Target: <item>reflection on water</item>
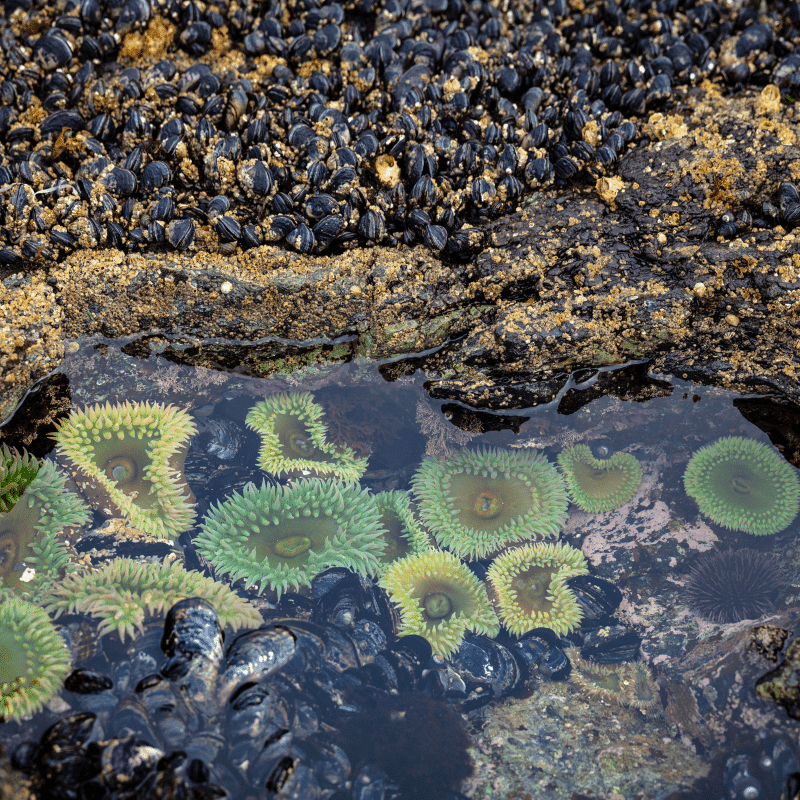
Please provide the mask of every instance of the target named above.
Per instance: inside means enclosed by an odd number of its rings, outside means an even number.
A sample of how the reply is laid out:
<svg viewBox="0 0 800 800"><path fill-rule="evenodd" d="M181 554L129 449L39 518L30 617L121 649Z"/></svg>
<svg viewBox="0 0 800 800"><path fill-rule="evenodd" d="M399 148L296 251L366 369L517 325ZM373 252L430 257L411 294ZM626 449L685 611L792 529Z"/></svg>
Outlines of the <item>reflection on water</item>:
<svg viewBox="0 0 800 800"><path fill-rule="evenodd" d="M48 411L35 393L5 428L3 443L48 460L44 475L68 468L66 491L74 507L79 485L89 512L70 516L49 545L69 555L69 580L49 589L46 556L14 537L13 511L1 513L9 580L27 599L66 613L58 619L75 667L65 689L32 718L0 725L0 737L12 751L75 712L92 713L55 737L69 746L99 797L125 794L108 770L134 771L142 796L170 796L166 783L199 792L219 783L235 796L380 797L560 797L705 796L778 797L795 763L798 727L781 705L756 695L755 681L782 663L800 621L800 554L795 467L800 451L796 411L777 402L645 374L646 368L575 377L553 403L493 413L429 397L425 377L357 359L342 364L292 356L260 367L261 377L207 366L193 367L111 342L71 344L62 373L50 383ZM191 417L194 435L153 492L147 490L151 466L134 463L132 444L106 471L112 488L139 474L132 502L95 491L102 479L51 448L55 417L101 403L151 409L171 404ZM164 615L177 597L206 591L198 576L187 585L184 569L233 585L238 619L293 619L242 644L240 656L191 657L179 647L215 653L216 625L202 605L183 609L174 620L176 653L159 647ZM126 501L160 508L153 498L171 492L169 480L195 498L196 523L185 517L172 541L165 526L132 525ZM66 761L44 768L45 749L27 748L16 760L37 780L65 787ZM3 695L13 694L6 672L20 669L1 619ZM446 558L430 559L429 550L451 550L469 562L470 590ZM694 463L700 478L683 481L694 453L715 442L725 452ZM383 578L394 603L375 584L391 553L408 559ZM380 725L392 734L364 745L358 725ZM559 547L524 546L560 528ZM472 771L469 775L461 716L467 714ZM353 479L347 486L334 483L333 460ZM304 647L302 659L282 638L286 629ZM445 661L418 639L396 640L396 634L422 634ZM444 778L429 760L455 765ZM333 568L310 588L306 575ZM272 671L252 666L267 652ZM258 464L284 465L265 473Z"/></svg>

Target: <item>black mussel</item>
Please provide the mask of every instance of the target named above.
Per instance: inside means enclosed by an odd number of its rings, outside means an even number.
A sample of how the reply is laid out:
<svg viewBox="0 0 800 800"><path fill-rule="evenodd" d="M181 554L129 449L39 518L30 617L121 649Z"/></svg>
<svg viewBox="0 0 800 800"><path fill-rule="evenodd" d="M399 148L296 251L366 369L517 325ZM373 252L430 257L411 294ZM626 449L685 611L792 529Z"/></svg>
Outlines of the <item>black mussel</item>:
<svg viewBox="0 0 800 800"><path fill-rule="evenodd" d="M316 244L316 240L313 232L304 222L285 234L287 243L296 250L301 253L310 253L314 248Z"/></svg>
<svg viewBox="0 0 800 800"><path fill-rule="evenodd" d="M345 224L343 218L339 215L331 215L320 219L314 226L312 230L316 240L318 248L324 249L330 246L331 242L336 238L343 229Z"/></svg>
<svg viewBox="0 0 800 800"><path fill-rule="evenodd" d="M569 675L571 666L563 650L563 642L552 630L545 628L536 628L522 635L516 642L511 645L511 652L524 664L527 671L527 677L529 681L537 677L548 680L565 680Z"/></svg>
<svg viewBox="0 0 800 800"><path fill-rule="evenodd" d="M72 692L79 694L93 694L105 691L111 689L113 685L113 681L107 676L95 670L83 667L81 667L72 671L67 677L64 682L64 688Z"/></svg>
<svg viewBox="0 0 800 800"><path fill-rule="evenodd" d="M278 241L283 239L289 235L296 228L296 222L292 217L280 214L269 217L268 224L267 237L268 241Z"/></svg>
<svg viewBox="0 0 800 800"><path fill-rule="evenodd" d="M623 599L622 592L612 583L596 576L587 575L570 578L567 582L583 612L584 621L596 621L604 622L616 611Z"/></svg>
<svg viewBox="0 0 800 800"><path fill-rule="evenodd" d="M457 652L448 659L450 666L464 679L466 694L462 701L462 707L467 711L482 707L494 699L512 695L523 686L525 678L519 663L510 650L495 640L471 634L466 634Z"/></svg>
<svg viewBox="0 0 800 800"><path fill-rule="evenodd" d="M227 242L233 242L238 240L241 235L241 226L239 222L231 216L226 215L222 215L215 221L215 227L222 241Z"/></svg>
<svg viewBox="0 0 800 800"><path fill-rule="evenodd" d="M639 656L639 650L641 643L641 636L633 630L620 625L609 625L591 629L583 629L576 635L582 639L581 655L586 659L600 663L619 663L625 661L636 660Z"/></svg>
<svg viewBox="0 0 800 800"><path fill-rule="evenodd" d="M166 230L166 237L168 242L177 250L184 250L191 246L194 240L195 225L193 220L189 217L171 221Z"/></svg>
<svg viewBox="0 0 800 800"><path fill-rule="evenodd" d="M49 71L66 66L71 60L73 53L73 48L67 39L55 29L39 38L32 47L32 58L43 70Z"/></svg>
<svg viewBox="0 0 800 800"><path fill-rule="evenodd" d="M446 228L440 225L426 225L423 236L425 245L431 250L438 253L446 247L448 237Z"/></svg>
<svg viewBox="0 0 800 800"><path fill-rule="evenodd" d="M146 741L132 736L108 741L103 748L100 762L101 768L100 777L104 785L113 791L140 784L145 778L156 766L161 758L165 755L163 751L153 746Z"/></svg>
<svg viewBox="0 0 800 800"><path fill-rule="evenodd" d="M366 240L377 243L381 242L385 237L386 231L384 215L380 211L368 210L361 218L358 224L358 233Z"/></svg>

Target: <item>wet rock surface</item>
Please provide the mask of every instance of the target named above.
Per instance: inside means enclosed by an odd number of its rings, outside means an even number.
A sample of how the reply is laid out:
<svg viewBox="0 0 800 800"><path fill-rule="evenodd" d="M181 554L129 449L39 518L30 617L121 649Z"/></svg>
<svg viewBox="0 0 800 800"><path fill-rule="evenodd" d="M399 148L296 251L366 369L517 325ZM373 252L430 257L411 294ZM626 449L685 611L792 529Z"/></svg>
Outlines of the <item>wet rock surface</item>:
<svg viewBox="0 0 800 800"><path fill-rule="evenodd" d="M765 218L730 240L718 235L723 214L761 208L798 171L792 106L770 103L771 87L726 100L710 86L692 91L674 115L653 114L646 129L651 137L622 158L618 176L566 191L549 190L536 195L520 211L486 226L482 252L469 262L442 261L423 248L353 250L334 256L308 256L267 245L228 255L213 252L126 254L118 250L78 251L57 265L34 265L3 280L7 318L29 337L4 337L3 416L9 413L25 389L59 363L58 339L100 334L117 337L157 332L186 345L211 337L253 342L268 336L291 340L349 337L353 351L376 358L439 348L424 358L394 365L397 373L422 366L440 374L430 387L433 394L484 406L532 405L552 398L572 372L650 358L657 371L746 391L779 392L796 400L797 342L792 334L799 253L795 233Z"/></svg>

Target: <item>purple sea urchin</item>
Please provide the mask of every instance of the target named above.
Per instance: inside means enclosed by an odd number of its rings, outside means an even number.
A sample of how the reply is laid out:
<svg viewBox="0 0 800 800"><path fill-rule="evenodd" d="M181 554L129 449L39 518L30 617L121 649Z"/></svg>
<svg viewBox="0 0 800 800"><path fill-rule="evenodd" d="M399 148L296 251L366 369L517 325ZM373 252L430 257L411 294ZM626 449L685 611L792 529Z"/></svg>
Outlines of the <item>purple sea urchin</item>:
<svg viewBox="0 0 800 800"><path fill-rule="evenodd" d="M722 526L755 535L774 534L786 528L797 515L800 502L800 482L795 471L780 454L763 443L741 437L724 437L698 450L690 460L684 474L685 491L697 502L701 513Z"/></svg>
<svg viewBox="0 0 800 800"><path fill-rule="evenodd" d="M327 430L322 420L323 410L308 392L276 393L259 402L247 413L246 424L260 434L262 440L258 463L260 468L266 472L277 475L310 473L316 476L334 478L344 481L357 481L366 471L367 459L358 459L350 448L340 448L326 441Z"/></svg>
<svg viewBox="0 0 800 800"><path fill-rule="evenodd" d="M774 557L749 548L737 550L714 551L701 555L688 576L685 588L686 603L704 618L717 623L731 623L746 619L756 619L772 611L776 600L784 585L778 560Z"/></svg>
<svg viewBox="0 0 800 800"><path fill-rule="evenodd" d="M587 445L579 444L564 449L558 456L558 463L562 471L571 500L583 510L594 513L604 512L617 508L630 500L641 482L642 472L641 467L637 459L629 453L617 452L607 459L596 459Z"/></svg>
<svg viewBox="0 0 800 800"><path fill-rule="evenodd" d="M143 621L147 615L163 615L176 601L189 597L200 597L213 604L222 623L234 629L259 626L263 620L257 609L224 584L195 572L187 572L178 562L157 564L121 558L108 562L98 571L73 573L49 589L43 602L47 610L57 617L64 613L84 613L101 619L98 628L101 635L116 630L123 641L126 635L134 636L136 630L143 632Z"/></svg>
<svg viewBox="0 0 800 800"><path fill-rule="evenodd" d="M18 594L29 594L53 579L68 562L68 554L64 543L56 535L64 529L81 526L89 520L88 510L79 498L66 490L64 476L51 461L44 461L35 476L11 510L0 514L0 578L3 586ZM30 582L20 581L19 565L28 566L35 571L35 579Z"/></svg>
<svg viewBox="0 0 800 800"><path fill-rule="evenodd" d="M330 566L343 566L363 574L376 574L380 572L379 560L385 548L378 509L372 497L357 485L317 479L300 480L291 486L247 485L241 494L234 494L209 511L195 540L198 551L222 574L228 574L232 580L243 578L248 586L257 585L259 593L269 586L280 594L288 588L308 585L313 576Z"/></svg>
<svg viewBox="0 0 800 800"><path fill-rule="evenodd" d="M373 496L379 511L381 525L384 530L383 537L386 543L386 548L380 559L382 565L386 565L410 555L415 555L432 549L431 541L414 517L409 496L405 491L385 491Z"/></svg>
<svg viewBox="0 0 800 800"><path fill-rule="evenodd" d="M449 552L433 550L396 561L387 568L379 581L401 613L400 635L417 634L427 638L435 653L446 658L456 651L466 630L490 637L496 636L500 627L483 585L464 563Z"/></svg>
<svg viewBox="0 0 800 800"><path fill-rule="evenodd" d="M59 450L73 465L76 483L95 508L108 516L123 516L135 527L160 538L172 538L192 525L195 517L193 496L181 474L189 440L197 430L190 416L176 407L153 403L128 403L113 405L106 403L72 412L54 434Z"/></svg>
<svg viewBox="0 0 800 800"><path fill-rule="evenodd" d="M569 578L589 572L582 552L563 543L537 543L511 549L497 557L490 566L487 577L491 596L501 621L511 634L520 635L536 627L549 627L558 635L563 635L573 630L581 622L582 610L565 581Z"/></svg>
<svg viewBox="0 0 800 800"><path fill-rule="evenodd" d="M42 608L15 598L4 598L0 606L0 718L7 720L23 718L36 712L57 693L70 667L70 655L63 640Z"/></svg>
<svg viewBox="0 0 800 800"><path fill-rule="evenodd" d="M422 521L432 532L438 544L449 549L458 556L472 559L483 558L513 543L531 539L557 536L567 517L568 500L563 481L556 469L539 453L486 448L475 450L464 450L446 459L426 458L412 480L413 492L418 500Z"/></svg>

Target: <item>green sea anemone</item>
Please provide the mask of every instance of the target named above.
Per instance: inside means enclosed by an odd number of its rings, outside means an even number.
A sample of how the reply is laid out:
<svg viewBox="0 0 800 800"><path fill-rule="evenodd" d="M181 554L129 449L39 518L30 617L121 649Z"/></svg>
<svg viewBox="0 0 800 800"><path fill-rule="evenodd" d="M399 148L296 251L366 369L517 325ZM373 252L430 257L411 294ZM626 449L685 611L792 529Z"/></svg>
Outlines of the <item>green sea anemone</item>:
<svg viewBox="0 0 800 800"><path fill-rule="evenodd" d="M580 444L565 448L559 455L557 459L563 473L571 500L583 510L594 513L604 512L617 508L630 500L641 482L642 472L639 462L632 454L621 452L614 453L609 459L596 459L587 445Z"/></svg>
<svg viewBox="0 0 800 800"><path fill-rule="evenodd" d="M100 619L98 629L101 634L116 630L123 641L126 635L134 636L134 631L143 632L143 622L146 616L163 615L178 600L189 597L200 597L213 604L222 623L234 629L259 626L263 620L257 609L225 585L197 572L187 572L178 562L164 563L139 562L126 558L119 558L106 563L98 571L73 573L49 589L43 600L46 609L57 617L64 613L83 613Z"/></svg>
<svg viewBox="0 0 800 800"><path fill-rule="evenodd" d="M0 513L5 513L12 509L29 484L33 481L39 469L39 460L24 451L20 453L15 449L0 445Z"/></svg>
<svg viewBox="0 0 800 800"><path fill-rule="evenodd" d="M4 587L18 594L32 594L57 576L60 570L66 566L69 556L65 544L57 535L62 530L87 524L90 516L87 508L79 498L66 490L64 476L51 461L44 461L35 476L11 510L0 514L0 578ZM17 565L26 565L34 571L31 581L22 581Z"/></svg>
<svg viewBox="0 0 800 800"><path fill-rule="evenodd" d="M724 437L698 450L690 460L684 474L685 491L697 502L701 513L721 526L755 535L774 534L786 528L796 517L800 500L800 484L796 472L775 450L757 441L741 437Z"/></svg>
<svg viewBox="0 0 800 800"><path fill-rule="evenodd" d="M70 668L70 657L66 645L43 609L19 599L6 597L0 605L0 716L5 720L16 720L29 716L42 708L58 691Z"/></svg>
<svg viewBox="0 0 800 800"><path fill-rule="evenodd" d="M336 446L326 441L326 427L322 421L323 410L308 392L294 392L274 394L259 402L247 413L246 424L260 434L262 440L258 463L260 468L266 472L277 475L310 473L316 476L334 478L344 481L358 481L366 470L367 459L358 459L350 448Z"/></svg>
<svg viewBox="0 0 800 800"><path fill-rule="evenodd" d="M76 482L93 507L108 516L123 516L135 527L159 538L170 539L192 526L195 518L194 498L183 477L183 465L190 438L197 432L190 415L176 407L153 403L126 403L117 405L101 404L74 411L60 425L54 435L62 455L72 463Z"/></svg>
<svg viewBox="0 0 800 800"><path fill-rule="evenodd" d="M628 662L611 665L599 664L582 658L578 649L573 647L565 651L572 667L569 680L574 685L587 697L638 709L644 713L648 713L660 708L661 702L658 687L648 666L640 661Z"/></svg>
<svg viewBox="0 0 800 800"><path fill-rule="evenodd" d="M419 503L421 520L432 532L438 544L465 558L480 559L499 551L509 544L529 539L557 536L567 517L568 501L562 478L554 467L539 453L486 448L475 450L464 450L446 459L426 458L412 480L412 489Z"/></svg>
<svg viewBox="0 0 800 800"><path fill-rule="evenodd" d="M582 552L563 543L536 543L509 550L496 558L490 566L487 576L490 592L501 621L511 634L520 635L536 627L549 627L559 636L572 631L581 621L582 611L566 582L568 578L589 573Z"/></svg>
<svg viewBox="0 0 800 800"><path fill-rule="evenodd" d="M406 556L418 554L432 549L431 541L414 517L408 493L401 491L385 491L373 496L378 508L386 547L380 559L382 565L387 565Z"/></svg>
<svg viewBox="0 0 800 800"><path fill-rule="evenodd" d="M268 587L280 594L288 588L308 585L315 574L331 566L344 566L362 574L379 574L379 561L385 549L378 509L372 497L356 484L308 479L298 481L291 486L247 485L241 494L234 494L209 511L195 540L198 551L222 574L228 574L232 580L243 578L248 587L257 584L259 593Z"/></svg>
<svg viewBox="0 0 800 800"><path fill-rule="evenodd" d="M452 554L445 551L433 550L396 561L387 568L379 582L399 609L401 617L400 635L415 634L422 635L431 643L434 653L446 658L457 650L465 632L470 631L490 637L496 636L500 627L483 585L464 563Z"/></svg>

